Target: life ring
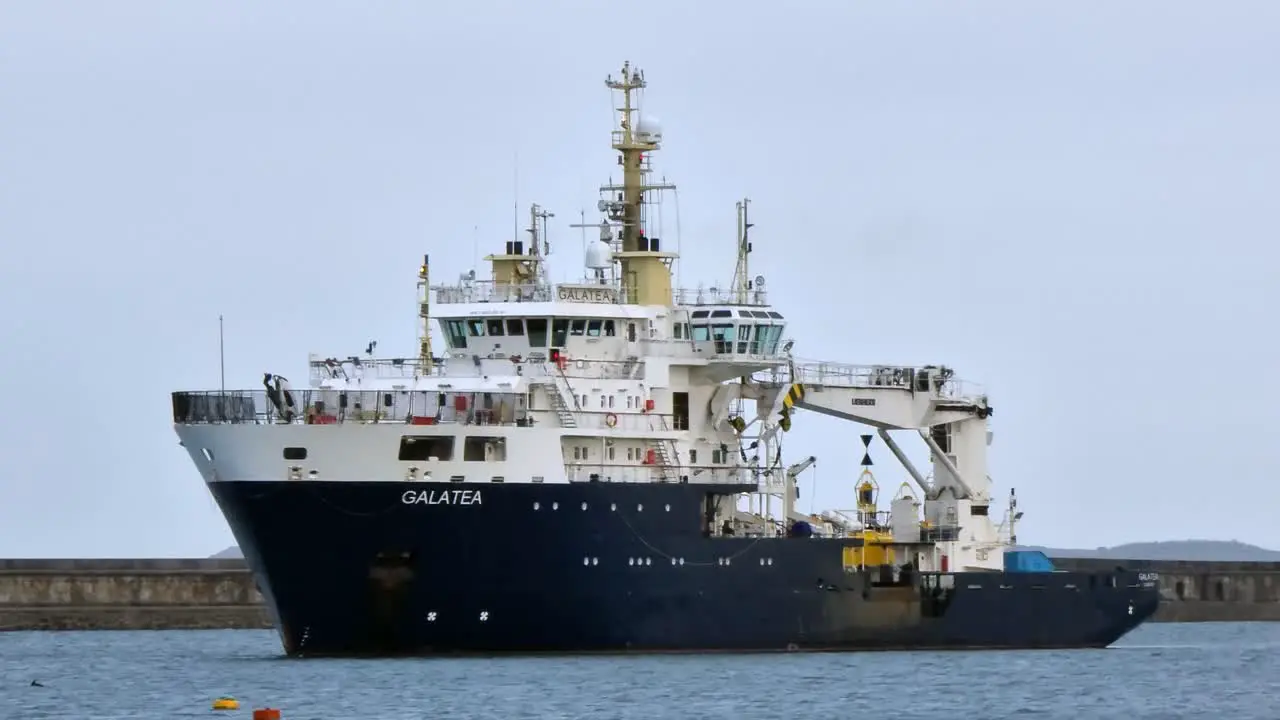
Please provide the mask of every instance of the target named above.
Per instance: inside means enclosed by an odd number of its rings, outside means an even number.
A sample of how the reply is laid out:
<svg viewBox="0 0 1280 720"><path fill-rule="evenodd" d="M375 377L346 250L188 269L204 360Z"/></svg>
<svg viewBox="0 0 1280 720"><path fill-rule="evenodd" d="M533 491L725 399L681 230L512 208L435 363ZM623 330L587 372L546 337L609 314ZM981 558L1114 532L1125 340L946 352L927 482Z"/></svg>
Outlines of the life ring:
<svg viewBox="0 0 1280 720"><path fill-rule="evenodd" d="M605 418L605 423L607 427L612 428L616 427L618 420L617 414L612 413L608 413Z"/></svg>

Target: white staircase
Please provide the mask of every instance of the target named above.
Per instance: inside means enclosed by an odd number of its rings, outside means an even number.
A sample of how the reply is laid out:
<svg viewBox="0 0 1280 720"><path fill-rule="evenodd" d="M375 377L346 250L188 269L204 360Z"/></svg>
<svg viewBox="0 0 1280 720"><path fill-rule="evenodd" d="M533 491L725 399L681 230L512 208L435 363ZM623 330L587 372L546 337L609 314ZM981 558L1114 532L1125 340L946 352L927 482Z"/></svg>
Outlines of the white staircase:
<svg viewBox="0 0 1280 720"><path fill-rule="evenodd" d="M658 468L663 482L679 482L679 461L674 449L673 441L665 439L649 439L649 446L654 450ZM659 416L660 429L666 432L670 429L664 416Z"/></svg>
<svg viewBox="0 0 1280 720"><path fill-rule="evenodd" d="M640 357L633 355L628 357L623 366L622 371L623 378L629 379L633 379L637 369L640 364Z"/></svg>
<svg viewBox="0 0 1280 720"><path fill-rule="evenodd" d="M579 410L577 396L569 385L566 377L561 373L559 378L552 377L545 383L552 406L558 417L562 427L569 428L577 428L577 423L574 408ZM573 409L569 406L564 397L566 388L573 399Z"/></svg>

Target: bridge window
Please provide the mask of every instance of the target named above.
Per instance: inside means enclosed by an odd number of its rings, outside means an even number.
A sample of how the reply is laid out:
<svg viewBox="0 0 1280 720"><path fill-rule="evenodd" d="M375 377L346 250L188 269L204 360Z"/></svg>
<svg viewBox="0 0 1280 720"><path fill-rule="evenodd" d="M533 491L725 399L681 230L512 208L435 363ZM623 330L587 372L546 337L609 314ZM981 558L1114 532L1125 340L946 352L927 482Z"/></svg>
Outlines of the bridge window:
<svg viewBox="0 0 1280 720"><path fill-rule="evenodd" d="M697 342L705 342L710 340L710 328L706 325L693 325L692 330L693 340Z"/></svg>
<svg viewBox="0 0 1280 720"><path fill-rule="evenodd" d="M775 311L769 311L768 314L769 317L775 319L784 319L782 315Z"/></svg>
<svg viewBox="0 0 1280 720"><path fill-rule="evenodd" d="M547 347L547 319L543 318L529 318L526 322L530 347Z"/></svg>
<svg viewBox="0 0 1280 720"><path fill-rule="evenodd" d="M567 341L569 325L568 319L559 318L554 320L552 324L552 336L551 347L564 347Z"/></svg>
<svg viewBox="0 0 1280 720"><path fill-rule="evenodd" d="M673 325L673 339L683 339L682 324L678 323Z"/></svg>
<svg viewBox="0 0 1280 720"><path fill-rule="evenodd" d="M487 320L487 334L490 336L504 336L503 322L503 318L492 318Z"/></svg>
<svg viewBox="0 0 1280 720"><path fill-rule="evenodd" d="M609 332L603 334L611 336L614 335L614 328L612 320L603 320L595 319L588 321L587 327L587 336L592 337L600 337L606 326Z"/></svg>
<svg viewBox="0 0 1280 720"><path fill-rule="evenodd" d="M449 339L449 345L454 348L467 348L467 343L466 328L464 322L460 320L448 320L446 323L447 334Z"/></svg>
<svg viewBox="0 0 1280 720"><path fill-rule="evenodd" d="M398 458L402 461L424 461L434 458L444 462L452 460L454 441L453 436L403 436L401 440Z"/></svg>
<svg viewBox="0 0 1280 720"><path fill-rule="evenodd" d="M784 326L776 325L768 326L757 326L757 334L760 345L760 352L763 354L772 354L776 353Z"/></svg>
<svg viewBox="0 0 1280 720"><path fill-rule="evenodd" d="M712 337L715 342L715 353L725 353L732 352L735 335L735 327L732 325L724 325L718 324L712 326Z"/></svg>
<svg viewBox="0 0 1280 720"><path fill-rule="evenodd" d="M506 334L509 336L522 336L525 334L524 327L524 320L520 318L510 318L506 320Z"/></svg>
<svg viewBox="0 0 1280 720"><path fill-rule="evenodd" d="M570 326L570 336L582 336L585 334L586 326L586 320L582 319L572 319Z"/></svg>
<svg viewBox="0 0 1280 720"><path fill-rule="evenodd" d="M604 320L604 332L605 336L610 337L616 336L616 328L615 321L611 319Z"/></svg>
<svg viewBox="0 0 1280 720"><path fill-rule="evenodd" d="M767 331L768 326L764 325L755 325L754 330L750 344L750 350L751 354L762 354L762 342Z"/></svg>
<svg viewBox="0 0 1280 720"><path fill-rule="evenodd" d="M755 318L762 318L766 319L769 317L769 313L764 311L751 311L751 316Z"/></svg>
<svg viewBox="0 0 1280 720"><path fill-rule="evenodd" d="M485 334L485 322L481 319L471 319L467 321L468 334L473 337L483 337Z"/></svg>
<svg viewBox="0 0 1280 720"><path fill-rule="evenodd" d="M737 352L744 355L748 352L750 345L749 341L751 337L751 325L747 324L742 324L738 326L738 343Z"/></svg>
<svg viewBox="0 0 1280 720"><path fill-rule="evenodd" d="M709 314L709 311L703 310L698 311L694 311L691 317L694 319L706 318Z"/></svg>
<svg viewBox="0 0 1280 720"><path fill-rule="evenodd" d="M732 317L733 314L732 311L726 310L716 310L711 313L711 318L717 318Z"/></svg>

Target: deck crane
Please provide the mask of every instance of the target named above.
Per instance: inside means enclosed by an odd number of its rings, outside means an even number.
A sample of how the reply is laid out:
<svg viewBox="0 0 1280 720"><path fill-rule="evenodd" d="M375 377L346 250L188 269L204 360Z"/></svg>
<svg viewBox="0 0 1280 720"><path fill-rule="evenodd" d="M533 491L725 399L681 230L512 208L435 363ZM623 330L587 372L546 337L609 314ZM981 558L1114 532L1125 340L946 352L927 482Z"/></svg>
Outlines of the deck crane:
<svg viewBox="0 0 1280 720"><path fill-rule="evenodd" d="M786 468L783 492L783 506L784 522L788 525L798 519L808 519L803 516L796 516L794 505L796 497L796 477L816 462L816 456L810 456L803 461L793 464Z"/></svg>

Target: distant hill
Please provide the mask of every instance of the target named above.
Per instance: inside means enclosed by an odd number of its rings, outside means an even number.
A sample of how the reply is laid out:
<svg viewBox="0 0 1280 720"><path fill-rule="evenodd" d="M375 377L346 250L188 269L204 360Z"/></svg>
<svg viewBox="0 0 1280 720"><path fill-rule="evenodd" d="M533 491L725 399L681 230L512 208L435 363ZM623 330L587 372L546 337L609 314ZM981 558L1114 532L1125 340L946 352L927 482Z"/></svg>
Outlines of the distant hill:
<svg viewBox="0 0 1280 720"><path fill-rule="evenodd" d="M1236 541L1193 540L1129 543L1108 548L1082 549L1064 549L1029 546L1025 549L1040 550L1050 557L1069 558L1091 558L1125 560L1170 560L1193 561L1280 562L1280 552L1270 550Z"/></svg>
<svg viewBox="0 0 1280 720"><path fill-rule="evenodd" d="M1128 560L1232 561L1237 562L1280 562L1280 552L1234 541L1198 540L1180 540L1176 541L1129 543L1108 548L1084 549L1059 549L1024 545L1024 549L1043 551L1048 557L1068 558L1090 558ZM232 546L212 556L214 558L241 558L242 554L237 546Z"/></svg>

